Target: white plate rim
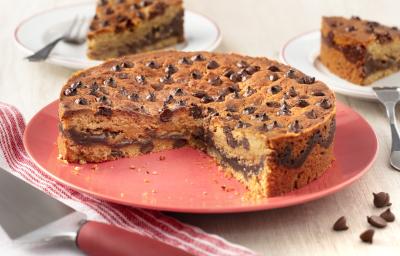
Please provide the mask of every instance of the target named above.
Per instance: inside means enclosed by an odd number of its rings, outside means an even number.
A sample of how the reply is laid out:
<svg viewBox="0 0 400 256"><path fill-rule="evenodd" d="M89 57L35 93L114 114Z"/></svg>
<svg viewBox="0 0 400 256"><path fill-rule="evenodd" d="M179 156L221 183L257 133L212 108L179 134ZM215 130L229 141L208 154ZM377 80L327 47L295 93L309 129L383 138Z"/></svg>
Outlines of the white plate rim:
<svg viewBox="0 0 400 256"><path fill-rule="evenodd" d="M34 50L30 48L22 42L18 34L22 26L31 20L37 17L50 12L57 10L66 8L70 8L88 5L93 5L96 3L87 1L83 2L71 4L66 4L42 10L32 14L24 18L19 22L14 30L13 35L14 41L19 48L27 54L33 54ZM222 32L220 28L215 21L208 16L202 13L185 9L185 13L190 13L202 17L210 22L216 30L217 34L213 42L205 49L202 51L212 51L216 49L220 44L222 40ZM76 68L80 69L88 63L87 61L83 62L84 61L76 60L72 61L68 59L63 58L63 56L57 56L55 57L50 55L46 62L49 63L66 67L72 68ZM102 61L90 60L94 65L102 63Z"/></svg>

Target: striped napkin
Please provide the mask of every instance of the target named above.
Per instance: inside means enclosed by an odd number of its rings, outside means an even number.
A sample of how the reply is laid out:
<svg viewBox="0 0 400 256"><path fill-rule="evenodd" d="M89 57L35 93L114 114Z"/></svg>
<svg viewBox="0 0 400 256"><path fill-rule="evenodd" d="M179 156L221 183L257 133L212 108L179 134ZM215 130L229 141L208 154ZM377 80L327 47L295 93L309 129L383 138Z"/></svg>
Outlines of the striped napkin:
<svg viewBox="0 0 400 256"><path fill-rule="evenodd" d="M178 247L194 255L216 255L220 256L245 255L257 255L254 252L239 245L231 243L216 235L209 234L198 228L181 222L175 219L156 211L147 210L110 203L76 191L64 185L57 182L39 168L30 158L24 148L22 140L25 124L21 114L16 108L6 104L0 103L0 167L10 172L53 197L57 198L75 209L87 214L89 219L105 222L164 242L173 246Z"/></svg>

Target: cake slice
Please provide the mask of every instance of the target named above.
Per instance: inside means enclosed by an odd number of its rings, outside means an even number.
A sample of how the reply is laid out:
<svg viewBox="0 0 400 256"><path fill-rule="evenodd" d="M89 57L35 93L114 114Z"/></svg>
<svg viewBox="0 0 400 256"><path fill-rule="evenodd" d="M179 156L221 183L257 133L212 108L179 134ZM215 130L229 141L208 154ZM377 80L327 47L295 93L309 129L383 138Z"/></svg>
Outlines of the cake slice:
<svg viewBox="0 0 400 256"><path fill-rule="evenodd" d="M58 146L61 157L69 162L99 162L181 147L186 145L205 151L224 167L224 171L246 185L252 197L276 196L303 186L321 176L333 162L333 142L335 131L335 97L325 84L296 70L275 61L232 54L223 54L203 52L186 52L164 51L122 57L108 61L99 66L76 73L68 81L61 92L59 109L60 129Z"/></svg>
<svg viewBox="0 0 400 256"><path fill-rule="evenodd" d="M322 17L320 60L331 72L353 83L361 85L367 85L379 79L394 73L400 69L400 32L397 27L390 27L382 25L377 22L363 20L354 16L349 19L341 17Z"/></svg>
<svg viewBox="0 0 400 256"><path fill-rule="evenodd" d="M88 38L88 48L87 53L88 57L92 59L103 60L120 56L159 49L174 45L184 41L183 19L184 13L182 4L182 0L101 0L97 2L96 13L91 23L87 38Z"/></svg>

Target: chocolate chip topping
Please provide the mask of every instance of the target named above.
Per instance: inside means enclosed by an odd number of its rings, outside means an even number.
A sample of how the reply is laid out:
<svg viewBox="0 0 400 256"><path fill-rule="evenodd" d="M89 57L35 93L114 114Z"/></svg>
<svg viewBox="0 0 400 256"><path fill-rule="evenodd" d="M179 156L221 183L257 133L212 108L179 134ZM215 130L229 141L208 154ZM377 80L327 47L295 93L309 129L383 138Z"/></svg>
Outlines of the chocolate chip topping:
<svg viewBox="0 0 400 256"><path fill-rule="evenodd" d="M170 64L169 63L165 69L165 73L168 75L171 75L177 72L178 70L174 65Z"/></svg>
<svg viewBox="0 0 400 256"><path fill-rule="evenodd" d="M87 99L83 98L77 98L74 102L76 103L74 104L83 105L87 105L88 103Z"/></svg>
<svg viewBox="0 0 400 256"><path fill-rule="evenodd" d="M157 101L156 100L156 95L152 92L151 92L146 96L146 100L153 102Z"/></svg>
<svg viewBox="0 0 400 256"><path fill-rule="evenodd" d="M311 93L313 94L311 95L319 97L321 96L325 96L325 93L321 91L315 91Z"/></svg>
<svg viewBox="0 0 400 256"><path fill-rule="evenodd" d="M169 110L171 109L166 108L162 110L160 114L160 120L163 122L169 122L171 119L173 115L173 111Z"/></svg>
<svg viewBox="0 0 400 256"><path fill-rule="evenodd" d="M393 222L395 220L395 216L391 211L389 207L387 210L380 214L380 217L384 219L385 221L389 222Z"/></svg>
<svg viewBox="0 0 400 256"><path fill-rule="evenodd" d="M378 193L373 193L373 198L374 196L373 202L375 206L375 207L380 208L391 205L390 201L390 197L388 193L384 192L380 192Z"/></svg>
<svg viewBox="0 0 400 256"><path fill-rule="evenodd" d="M183 89L182 89L178 87L179 88L175 88L173 91L173 94L176 96L182 96L184 94Z"/></svg>
<svg viewBox="0 0 400 256"><path fill-rule="evenodd" d="M253 106L248 107L244 108L243 113L243 114L248 115L253 114L255 112L256 108Z"/></svg>
<svg viewBox="0 0 400 256"><path fill-rule="evenodd" d="M137 102L139 99L139 95L136 93L131 93L128 97L129 100Z"/></svg>
<svg viewBox="0 0 400 256"><path fill-rule="evenodd" d="M334 224L333 226L333 230L338 231L343 231L348 229L348 226L347 225L345 216L341 216Z"/></svg>
<svg viewBox="0 0 400 256"><path fill-rule="evenodd" d="M198 119L203 117L202 110L199 106L195 105L192 105L190 109L189 110L190 114L194 119Z"/></svg>
<svg viewBox="0 0 400 256"><path fill-rule="evenodd" d="M242 78L238 73L232 73L229 77L229 79L233 82L239 82L243 79Z"/></svg>
<svg viewBox="0 0 400 256"><path fill-rule="evenodd" d="M146 81L144 76L142 75L137 75L135 79L136 79L136 80L139 84L144 85Z"/></svg>
<svg viewBox="0 0 400 256"><path fill-rule="evenodd" d="M167 75L169 74L165 75L165 76L160 78L160 82L164 84L169 84L173 83L173 79L172 79L171 75Z"/></svg>
<svg viewBox="0 0 400 256"><path fill-rule="evenodd" d="M373 226L379 228L383 228L387 226L387 224L386 220L379 216L372 215L372 216L369 217L368 215L367 219L368 223L369 223Z"/></svg>
<svg viewBox="0 0 400 256"><path fill-rule="evenodd" d="M268 70L272 71L273 72L279 72L280 70L277 66L273 65L269 67L268 66Z"/></svg>
<svg viewBox="0 0 400 256"><path fill-rule="evenodd" d="M372 229L369 229L367 230L362 233L361 232L360 238L363 242L372 244L373 240L374 232L376 232Z"/></svg>
<svg viewBox="0 0 400 256"><path fill-rule="evenodd" d="M351 32L356 31L356 28L352 25L345 27L345 31L347 32Z"/></svg>
<svg viewBox="0 0 400 256"><path fill-rule="evenodd" d="M103 84L107 86L109 86L115 88L116 86L115 80L111 77L107 78L106 80L104 80Z"/></svg>
<svg viewBox="0 0 400 256"><path fill-rule="evenodd" d="M288 93L290 97L296 97L298 95L296 91L293 86L289 89L289 92Z"/></svg>
<svg viewBox="0 0 400 256"><path fill-rule="evenodd" d="M143 143L140 147L140 151L142 154L146 154L151 152L154 148L154 144L150 141Z"/></svg>
<svg viewBox="0 0 400 256"><path fill-rule="evenodd" d="M299 83L302 84L311 84L315 83L315 77L305 76L304 76L299 79L298 80Z"/></svg>
<svg viewBox="0 0 400 256"><path fill-rule="evenodd" d="M265 121L269 120L269 118L267 114L265 113L261 113L263 114L257 113L259 114L255 114L255 118L261 121Z"/></svg>
<svg viewBox="0 0 400 256"><path fill-rule="evenodd" d="M269 107L274 108L278 108L282 105L278 102L274 101L268 101L270 102L266 102L266 105Z"/></svg>
<svg viewBox="0 0 400 256"><path fill-rule="evenodd" d="M276 94L280 92L281 90L282 92L282 87L278 85L273 85L275 86L271 86L270 91L272 94Z"/></svg>
<svg viewBox="0 0 400 256"><path fill-rule="evenodd" d="M309 104L306 100L302 99L299 99L296 104L296 106L303 108L307 107Z"/></svg>
<svg viewBox="0 0 400 256"><path fill-rule="evenodd" d="M222 81L219 76L214 76L216 75L212 76L211 76L208 81L211 85L216 86L221 85L222 83Z"/></svg>
<svg viewBox="0 0 400 256"><path fill-rule="evenodd" d="M242 60L240 60L240 61L236 63L236 66L240 68L245 68L249 66L249 65L246 61Z"/></svg>
<svg viewBox="0 0 400 256"><path fill-rule="evenodd" d="M186 57L181 58L178 62L178 64L181 64L190 65L194 62L192 60Z"/></svg>
<svg viewBox="0 0 400 256"><path fill-rule="evenodd" d="M332 107L332 105L329 101L328 99L323 99L319 104L320 107L324 109L328 109Z"/></svg>
<svg viewBox="0 0 400 256"><path fill-rule="evenodd" d="M190 74L193 79L201 79L202 77L202 75L200 71L196 70L195 70L190 73L192 74Z"/></svg>
<svg viewBox="0 0 400 256"><path fill-rule="evenodd" d="M290 69L285 73L285 77L292 79L296 78L295 70L291 69Z"/></svg>
<svg viewBox="0 0 400 256"><path fill-rule="evenodd" d="M135 65L133 63L129 62L122 62L121 64L121 68L131 68Z"/></svg>
<svg viewBox="0 0 400 256"><path fill-rule="evenodd" d="M206 68L209 69L215 69L219 67L219 65L215 60L211 60L207 63Z"/></svg>
<svg viewBox="0 0 400 256"><path fill-rule="evenodd" d="M157 63L153 60L149 61L146 63L146 66L152 69L158 69L160 67L158 63Z"/></svg>
<svg viewBox="0 0 400 256"><path fill-rule="evenodd" d="M110 108L104 107L99 107L96 113L98 115L107 116L105 117L110 117L112 114L112 110Z"/></svg>
<svg viewBox="0 0 400 256"><path fill-rule="evenodd" d="M287 101L284 101L280 108L279 113L278 111L278 115L291 115L290 106L285 102Z"/></svg>
<svg viewBox="0 0 400 256"><path fill-rule="evenodd" d="M192 62L193 61L204 61L205 59L205 57L201 54L197 54L191 57Z"/></svg>
<svg viewBox="0 0 400 256"><path fill-rule="evenodd" d="M288 130L295 133L299 133L302 129L303 127L301 126L299 121L297 120L296 120L290 124L288 128L290 129Z"/></svg>
<svg viewBox="0 0 400 256"><path fill-rule="evenodd" d="M227 77L228 79L234 72L234 71L230 69L228 69L223 72L223 76Z"/></svg>
<svg viewBox="0 0 400 256"><path fill-rule="evenodd" d="M256 94L256 90L252 88L250 86L246 87L244 94L243 95L243 96L248 97L254 94L255 92Z"/></svg>
<svg viewBox="0 0 400 256"><path fill-rule="evenodd" d="M314 110L309 111L305 112L305 116L309 119L316 119L317 117L317 116Z"/></svg>

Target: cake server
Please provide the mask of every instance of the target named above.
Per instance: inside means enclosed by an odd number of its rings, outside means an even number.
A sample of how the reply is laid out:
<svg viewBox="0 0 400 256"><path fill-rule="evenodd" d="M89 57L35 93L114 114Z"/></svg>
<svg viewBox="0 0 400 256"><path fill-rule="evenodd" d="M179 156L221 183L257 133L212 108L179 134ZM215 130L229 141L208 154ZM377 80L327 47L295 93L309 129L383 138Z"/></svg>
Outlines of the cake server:
<svg viewBox="0 0 400 256"><path fill-rule="evenodd" d="M164 255L191 255L186 252L153 239L148 238L116 227L98 222L90 221L86 220L85 214L78 212L53 198L38 190L4 170L0 169L0 224L15 245L34 244L43 244L57 242L70 241L72 246L76 245L81 250L89 255L143 255L147 256Z"/></svg>
<svg viewBox="0 0 400 256"><path fill-rule="evenodd" d="M400 171L400 138L396 120L395 112L395 108L397 103L400 99L399 88L395 87L374 87L373 89L377 97L381 103L385 106L387 114L390 124L392 140L390 163L396 170Z"/></svg>

